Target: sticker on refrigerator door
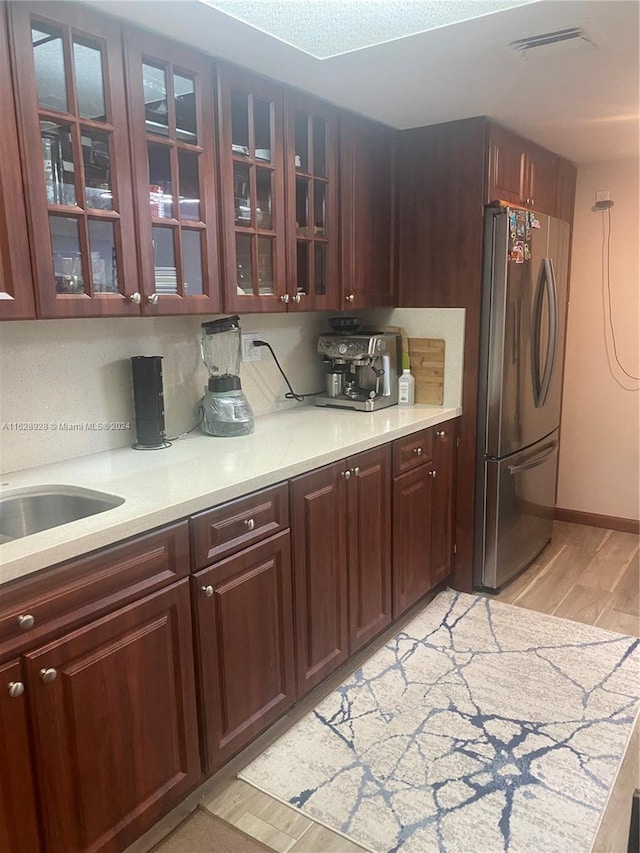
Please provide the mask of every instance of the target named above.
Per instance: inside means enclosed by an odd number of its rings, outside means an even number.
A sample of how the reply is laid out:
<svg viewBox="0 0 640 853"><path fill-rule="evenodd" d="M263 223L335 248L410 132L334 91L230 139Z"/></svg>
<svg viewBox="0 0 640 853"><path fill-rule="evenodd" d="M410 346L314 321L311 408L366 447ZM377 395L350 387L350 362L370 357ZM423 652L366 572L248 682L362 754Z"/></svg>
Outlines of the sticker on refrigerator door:
<svg viewBox="0 0 640 853"><path fill-rule="evenodd" d="M509 260L514 261L517 263L524 263L524 245L522 241L514 241L511 249L509 255Z"/></svg>
<svg viewBox="0 0 640 853"><path fill-rule="evenodd" d="M529 245L525 241L524 246L524 258L526 261L531 260L531 253Z"/></svg>
<svg viewBox="0 0 640 853"><path fill-rule="evenodd" d="M516 211L513 210L509 210L509 225L510 235L513 240L516 236Z"/></svg>
<svg viewBox="0 0 640 853"><path fill-rule="evenodd" d="M531 228L540 229L540 222L533 213L529 212L528 215L528 221Z"/></svg>

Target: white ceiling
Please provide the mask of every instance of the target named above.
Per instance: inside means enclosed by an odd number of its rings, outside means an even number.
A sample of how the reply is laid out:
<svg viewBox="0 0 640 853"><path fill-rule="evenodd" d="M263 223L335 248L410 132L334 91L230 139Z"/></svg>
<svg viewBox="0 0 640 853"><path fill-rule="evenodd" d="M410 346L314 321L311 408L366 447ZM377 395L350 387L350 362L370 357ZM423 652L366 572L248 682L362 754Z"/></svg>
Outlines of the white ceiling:
<svg viewBox="0 0 640 853"><path fill-rule="evenodd" d="M543 0L321 60L197 0L165 0L159 3L142 0L93 0L92 5L192 44L208 52L324 98L337 104L401 129L485 114L576 163L636 156L639 152L639 2L635 0ZM582 26L598 47L556 52L524 59L506 47L513 40L574 26ZM291 15L304 15L305 2L288 2ZM327 15L331 16L331 3L327 2Z"/></svg>

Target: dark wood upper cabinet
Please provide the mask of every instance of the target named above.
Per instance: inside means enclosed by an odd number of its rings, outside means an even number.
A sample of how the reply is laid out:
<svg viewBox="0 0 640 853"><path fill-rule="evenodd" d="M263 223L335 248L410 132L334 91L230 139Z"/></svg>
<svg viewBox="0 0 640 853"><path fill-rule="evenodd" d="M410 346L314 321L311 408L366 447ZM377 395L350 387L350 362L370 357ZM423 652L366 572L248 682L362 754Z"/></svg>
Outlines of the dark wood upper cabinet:
<svg viewBox="0 0 640 853"><path fill-rule="evenodd" d="M289 310L313 310L338 309L339 303L337 179L338 175L337 152L338 113L336 109L298 93L286 92L285 97L285 175L287 199L287 288Z"/></svg>
<svg viewBox="0 0 640 853"><path fill-rule="evenodd" d="M41 849L38 834L38 826L27 724L26 696L21 665L18 661L12 661L0 667L0 766L1 770L0 799L0 850L12 853L37 853Z"/></svg>
<svg viewBox="0 0 640 853"><path fill-rule="evenodd" d="M489 157L487 202L498 200L556 216L556 188L558 157L545 149L513 133L498 125L491 124L489 130Z"/></svg>
<svg viewBox="0 0 640 853"><path fill-rule="evenodd" d="M225 266L225 310L229 312L262 312L285 311L288 297L285 262L286 221L285 216L283 90L276 84L220 62L218 69L218 97L220 144L219 156L220 164Z"/></svg>
<svg viewBox="0 0 640 853"><path fill-rule="evenodd" d="M139 314L139 306L131 298L138 292L135 235L121 35L119 23L80 4L51 2L11 3L12 43L23 166L27 185L27 203L39 313L40 317L62 317Z"/></svg>
<svg viewBox="0 0 640 853"><path fill-rule="evenodd" d="M73 851L122 850L194 788L201 776L196 714L188 579L171 586L25 655L27 686L45 845L47 853L69 853Z"/></svg>
<svg viewBox="0 0 640 853"><path fill-rule="evenodd" d="M341 309L345 310L391 306L397 304L395 273L395 204L394 151L397 133L388 127L348 113L340 113L340 199L341 243Z"/></svg>
<svg viewBox="0 0 640 853"><path fill-rule="evenodd" d="M575 166L569 161L562 158L558 158L556 190L556 214L558 218L569 223L573 223L575 203L576 181L577 171Z"/></svg>
<svg viewBox="0 0 640 853"><path fill-rule="evenodd" d="M3 128L0 137L0 161L2 165L0 172L0 319L30 319L35 317L35 306L32 275L30 261L17 134L15 109L11 84L12 76L9 61L6 21L6 9L4 4L0 4L0 67L2 71L0 78L0 110L3 117Z"/></svg>
<svg viewBox="0 0 640 853"><path fill-rule="evenodd" d="M149 315L219 313L221 306L219 267L216 163L217 155L214 133L214 65L211 59L173 41L129 28L124 30L130 129L135 184L143 312Z"/></svg>

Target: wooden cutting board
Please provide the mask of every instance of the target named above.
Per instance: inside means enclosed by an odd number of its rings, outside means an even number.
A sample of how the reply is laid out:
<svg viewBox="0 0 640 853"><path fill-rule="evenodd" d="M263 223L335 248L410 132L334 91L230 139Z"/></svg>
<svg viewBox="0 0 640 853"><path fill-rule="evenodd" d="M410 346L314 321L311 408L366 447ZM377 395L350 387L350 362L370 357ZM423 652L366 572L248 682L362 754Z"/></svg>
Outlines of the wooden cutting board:
<svg viewBox="0 0 640 853"><path fill-rule="evenodd" d="M411 372L415 379L415 402L436 405L442 405L444 396L444 373L445 341L441 339L415 338L409 338L408 343L411 368Z"/></svg>

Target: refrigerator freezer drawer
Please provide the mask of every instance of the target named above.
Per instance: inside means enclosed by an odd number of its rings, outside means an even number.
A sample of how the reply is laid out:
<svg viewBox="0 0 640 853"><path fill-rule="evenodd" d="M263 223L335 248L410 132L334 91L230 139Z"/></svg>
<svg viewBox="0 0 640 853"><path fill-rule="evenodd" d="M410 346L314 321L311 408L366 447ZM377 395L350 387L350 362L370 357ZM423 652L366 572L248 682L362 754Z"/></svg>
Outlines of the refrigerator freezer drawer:
<svg viewBox="0 0 640 853"><path fill-rule="evenodd" d="M481 586L498 589L532 562L551 538L556 487L558 443L556 431L551 436L526 449L501 460L484 460L484 505L481 556Z"/></svg>

